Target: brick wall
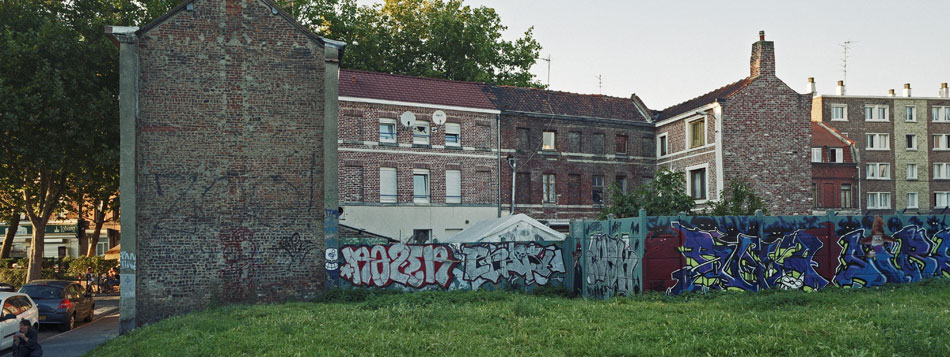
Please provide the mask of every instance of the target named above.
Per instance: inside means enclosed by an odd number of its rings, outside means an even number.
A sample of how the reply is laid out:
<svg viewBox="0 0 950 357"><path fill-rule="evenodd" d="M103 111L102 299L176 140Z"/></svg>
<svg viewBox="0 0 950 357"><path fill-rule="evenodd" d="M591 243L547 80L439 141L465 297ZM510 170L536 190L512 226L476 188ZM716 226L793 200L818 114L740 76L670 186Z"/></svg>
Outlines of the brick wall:
<svg viewBox="0 0 950 357"><path fill-rule="evenodd" d="M322 138L324 112L324 46L260 1L196 0L192 11L182 9L140 35L136 48L140 68L136 151L138 248L136 293L139 325L201 307L217 301L271 301L311 296L324 288Z"/></svg>

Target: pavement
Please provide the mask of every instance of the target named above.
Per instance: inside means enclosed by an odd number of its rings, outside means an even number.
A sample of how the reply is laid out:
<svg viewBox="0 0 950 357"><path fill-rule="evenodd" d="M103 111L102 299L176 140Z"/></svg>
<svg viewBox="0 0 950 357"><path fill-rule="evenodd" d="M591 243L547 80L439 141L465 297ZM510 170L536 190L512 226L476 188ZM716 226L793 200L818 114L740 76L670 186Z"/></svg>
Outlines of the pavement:
<svg viewBox="0 0 950 357"><path fill-rule="evenodd" d="M39 339L45 356L64 356L68 357L84 355L102 343L119 336L119 295L108 295L95 297L96 308L94 314L94 318L92 322L80 324L70 331L59 333L52 328L46 327L41 328Z"/></svg>

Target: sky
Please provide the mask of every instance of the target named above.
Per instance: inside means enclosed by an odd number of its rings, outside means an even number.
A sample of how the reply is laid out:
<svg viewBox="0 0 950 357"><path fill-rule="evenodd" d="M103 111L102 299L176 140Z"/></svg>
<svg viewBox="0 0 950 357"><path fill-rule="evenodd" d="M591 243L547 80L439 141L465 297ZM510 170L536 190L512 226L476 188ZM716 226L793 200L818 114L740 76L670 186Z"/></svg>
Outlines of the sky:
<svg viewBox="0 0 950 357"><path fill-rule="evenodd" d="M635 93L652 109L663 109L749 76L751 44L758 40L758 31L765 31L766 39L775 42L777 76L798 92L805 92L807 77L815 77L818 93L834 94L836 81L845 79L842 70L844 41L852 41L848 53L846 86L848 95L886 95L889 88L900 94L904 83L910 83L915 96L935 97L942 82L950 82L950 1L909 0L905 1L768 0L690 1L658 0L651 1L485 0L464 0L466 5L493 7L508 28L502 35L507 40L515 40L533 25L534 36L542 46L541 57L550 57L550 90L627 97ZM542 83L548 83L548 62L540 60L531 70Z"/></svg>

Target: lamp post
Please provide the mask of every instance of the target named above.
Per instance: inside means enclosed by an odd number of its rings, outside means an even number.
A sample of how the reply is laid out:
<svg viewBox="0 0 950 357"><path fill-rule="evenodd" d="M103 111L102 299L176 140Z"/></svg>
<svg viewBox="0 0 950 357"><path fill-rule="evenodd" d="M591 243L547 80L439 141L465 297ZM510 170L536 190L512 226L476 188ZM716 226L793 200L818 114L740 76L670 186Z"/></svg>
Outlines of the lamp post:
<svg viewBox="0 0 950 357"><path fill-rule="evenodd" d="M511 179L511 198L510 215L514 214L515 205L516 183L516 171L517 163L516 158L510 154L506 156L506 160L509 165L511 169L512 174Z"/></svg>

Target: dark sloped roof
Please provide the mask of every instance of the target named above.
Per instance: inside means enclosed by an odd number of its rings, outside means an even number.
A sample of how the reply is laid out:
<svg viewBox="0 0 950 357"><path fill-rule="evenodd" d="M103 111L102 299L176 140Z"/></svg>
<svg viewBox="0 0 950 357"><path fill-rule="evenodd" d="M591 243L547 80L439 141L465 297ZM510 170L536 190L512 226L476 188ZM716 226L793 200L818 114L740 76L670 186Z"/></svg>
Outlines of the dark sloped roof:
<svg viewBox="0 0 950 357"><path fill-rule="evenodd" d="M812 147L819 147L823 146L834 147L845 147L850 146L853 142L842 135L834 128L824 123L811 122L812 135L811 144Z"/></svg>
<svg viewBox="0 0 950 357"><path fill-rule="evenodd" d="M590 95L530 88L525 88L506 86L490 86L485 89L491 93L492 100L501 111L510 111L596 118L616 119L640 122L650 122L640 112L632 99L606 96L602 95Z"/></svg>
<svg viewBox="0 0 950 357"><path fill-rule="evenodd" d="M483 91L484 84L477 83L407 76L354 70L341 70L339 80L339 96L410 102L495 110L496 108Z"/></svg>
<svg viewBox="0 0 950 357"><path fill-rule="evenodd" d="M691 110L716 101L720 99L728 98L752 82L753 78L749 77L724 86L694 98L667 108L660 111L658 120L668 119Z"/></svg>

